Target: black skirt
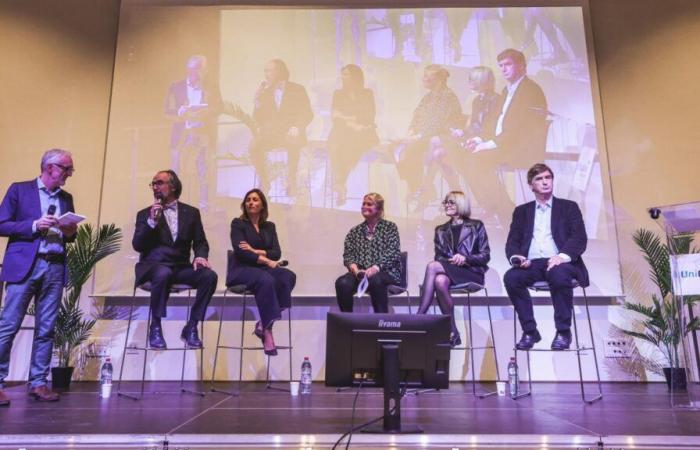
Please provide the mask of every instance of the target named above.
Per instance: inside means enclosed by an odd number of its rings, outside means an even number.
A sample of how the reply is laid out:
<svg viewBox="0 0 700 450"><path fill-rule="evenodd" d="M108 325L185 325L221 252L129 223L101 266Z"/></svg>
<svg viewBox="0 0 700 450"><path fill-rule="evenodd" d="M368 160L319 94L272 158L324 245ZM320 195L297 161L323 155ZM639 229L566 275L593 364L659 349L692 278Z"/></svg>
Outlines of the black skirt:
<svg viewBox="0 0 700 450"><path fill-rule="evenodd" d="M455 265L445 261L439 261L451 282L451 285L456 285L468 283L470 282L479 284L483 286L484 284L484 274L478 273L471 270L467 267Z"/></svg>

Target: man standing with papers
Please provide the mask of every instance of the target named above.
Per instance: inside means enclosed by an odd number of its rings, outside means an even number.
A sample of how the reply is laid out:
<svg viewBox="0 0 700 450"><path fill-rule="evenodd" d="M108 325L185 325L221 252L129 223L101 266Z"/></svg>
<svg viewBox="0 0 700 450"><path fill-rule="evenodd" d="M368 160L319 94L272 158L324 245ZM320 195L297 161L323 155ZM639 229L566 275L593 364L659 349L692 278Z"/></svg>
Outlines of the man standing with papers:
<svg viewBox="0 0 700 450"><path fill-rule="evenodd" d="M74 211L72 196L61 188L75 170L70 152L59 149L51 149L44 153L41 162L41 174L37 179L11 184L0 206L0 236L9 238L4 257L0 280L6 283L6 295L0 321L0 406L7 406L11 403L4 391L4 381L9 372L10 354L14 338L21 325L32 298L35 304L35 329L29 376L29 395L37 400L46 402L59 400L59 395L48 388L47 379L53 347L54 327L57 313L66 279L65 243L74 239L77 228L75 223L60 225L57 218L64 213Z"/></svg>

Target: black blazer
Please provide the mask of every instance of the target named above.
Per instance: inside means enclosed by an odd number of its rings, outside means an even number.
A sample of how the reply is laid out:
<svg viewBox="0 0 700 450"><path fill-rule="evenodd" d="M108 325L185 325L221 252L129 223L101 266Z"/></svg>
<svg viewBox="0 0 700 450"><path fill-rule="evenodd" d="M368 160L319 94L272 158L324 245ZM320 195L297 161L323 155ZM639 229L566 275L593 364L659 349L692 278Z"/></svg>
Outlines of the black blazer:
<svg viewBox="0 0 700 450"><path fill-rule="evenodd" d="M296 139L298 144L302 145L306 143L306 129L313 117L309 98L305 89L301 84L286 81L279 109L277 109L274 98L274 88L266 88L260 95L256 102L253 117L259 127L260 136L268 137L285 138L290 127L298 127L300 136Z"/></svg>
<svg viewBox="0 0 700 450"><path fill-rule="evenodd" d="M147 222L150 211L150 207L138 211L132 244L133 248L141 254L135 269L137 285L142 283L144 277L154 265L161 264L174 266L190 264L190 251L194 250L194 257L208 258L209 247L203 227L199 209L178 201L178 234L177 239L174 243L164 213L160 218L155 228L151 228Z"/></svg>
<svg viewBox="0 0 700 450"><path fill-rule="evenodd" d="M581 285L585 287L589 285L589 278L587 270L581 256L587 248L587 236L581 212L576 202L555 197L552 202L551 221L551 229L552 235L559 252L571 256L571 264L578 269L580 276L578 280ZM527 256L533 235L535 212L535 200L515 207L506 244L506 255L508 259L515 254Z"/></svg>
<svg viewBox="0 0 700 450"><path fill-rule="evenodd" d="M544 159L548 131L547 112L547 104L545 96L541 88L536 82L525 76L519 85L512 99L503 121L501 134L493 138L499 148L505 152L504 158L515 167L529 167L533 161L540 161ZM500 105L497 109L496 122L501 111L507 95L507 89L503 89ZM495 132L495 121L494 128L489 131Z"/></svg>
<svg viewBox="0 0 700 450"><path fill-rule="evenodd" d="M467 266L464 267L477 273L484 274L488 268L487 265L490 259L490 249L488 241L488 237L484 225L480 220L468 219L463 222L458 242L454 244L450 221L436 227L434 240L435 254L435 260L440 261L446 261L452 257L456 252L466 257Z"/></svg>
<svg viewBox="0 0 700 450"><path fill-rule="evenodd" d="M259 250L265 250L269 259L274 260L278 260L281 256L281 251L274 223L267 221L259 226L260 232L258 233L250 222L239 218L234 218L231 223L231 230L230 235L234 256L229 262L230 263L227 272L227 285L231 284L233 268L245 266L250 267L262 267L257 263L258 255L251 251L239 249L240 242L245 241L252 247Z"/></svg>

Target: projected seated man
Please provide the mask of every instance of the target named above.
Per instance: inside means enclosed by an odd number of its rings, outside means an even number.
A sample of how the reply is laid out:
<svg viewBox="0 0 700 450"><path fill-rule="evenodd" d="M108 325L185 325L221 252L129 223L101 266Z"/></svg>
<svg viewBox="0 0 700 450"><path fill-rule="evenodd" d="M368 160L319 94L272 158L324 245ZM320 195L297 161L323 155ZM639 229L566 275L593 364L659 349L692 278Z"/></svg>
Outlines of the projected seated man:
<svg viewBox="0 0 700 450"><path fill-rule="evenodd" d="M277 59L273 59L266 64L264 70L264 80L255 94L253 117L255 124L254 137L250 147L250 156L256 169L260 182L259 186L261 190L269 193L271 180L267 165L267 157L270 150L281 148L287 150L287 167L288 173L287 194L292 196L296 186L296 177L301 148L307 143L306 129L313 117L308 94L302 85L289 81L290 73L284 61Z"/></svg>
<svg viewBox="0 0 700 450"><path fill-rule="evenodd" d="M291 293L296 283L296 274L280 265L281 250L274 222L268 221L268 202L263 192L258 189L252 189L245 195L240 207L242 212L241 216L232 220L230 235L234 256L227 271L227 286L243 284L254 293L260 317L253 332L262 342L264 354L276 357L277 352L272 331L274 322L281 318L281 312L291 306Z"/></svg>
<svg viewBox="0 0 700 450"><path fill-rule="evenodd" d="M502 91L495 128L484 129L480 135L474 137L468 141L468 148L474 153L498 150L500 154L500 160L514 168L526 168L534 161L544 161L548 126L547 119L548 110L546 98L540 86L527 76L527 67L525 57L522 52L512 49L506 49L496 57L503 77L508 84ZM474 160L473 164L479 167L479 160Z"/></svg>
<svg viewBox="0 0 700 450"><path fill-rule="evenodd" d="M170 144L173 171L180 172L180 162L184 152L190 149L196 154L196 167L199 185L199 207L203 210L208 209L207 160L207 152L213 137L216 116L220 110L221 101L217 90L205 82L207 71L207 59L202 55L193 55L188 59L186 67L187 73L186 78L175 82L169 87L164 106L166 116L172 121Z"/></svg>
<svg viewBox="0 0 700 450"><path fill-rule="evenodd" d="M198 335L197 324L204 319L207 307L216 289L218 278L208 262L209 247L203 227L199 210L178 200L182 192L182 184L175 172L170 170L156 172L150 184L155 200L152 206L140 210L137 215L132 245L135 250L140 253L139 261L135 267L135 280L136 286L151 281L150 304L152 317L149 332L149 346L155 349L163 349L167 347L162 330L161 319L166 316L166 306L170 293L169 288L174 284L187 284L196 287L196 297L187 322L181 333L181 338L189 348L202 348L202 343ZM190 249L194 251L194 260L190 262Z"/></svg>
<svg viewBox="0 0 700 450"><path fill-rule="evenodd" d="M547 165L539 163L532 166L527 173L527 179L536 199L515 208L506 244L506 254L512 266L504 275L504 282L507 293L517 312L523 332L521 339L516 345L517 349L526 350L532 348L541 338L534 315L532 300L527 287L538 281L546 281L549 285L554 311L556 334L551 346L552 350L565 350L570 347L573 300L572 280L577 280L580 285L587 286L589 282L587 270L581 257L587 246L587 236L581 212L577 204L572 201L553 197L553 172Z"/></svg>
<svg viewBox="0 0 700 450"><path fill-rule="evenodd" d="M398 169L401 178L407 182L409 198L419 203L435 196L431 189L433 178L439 168L448 182L450 188L459 189L459 183L454 163L450 161L449 154L455 150L456 144L451 134L451 129L463 127L464 119L458 97L446 84L450 72L438 65L430 65L425 68L422 80L424 86L428 91L422 98L414 111L407 138L405 139L406 147L401 153ZM424 169L427 165L428 170L424 177Z"/></svg>
<svg viewBox="0 0 700 450"><path fill-rule="evenodd" d="M335 285L337 299L340 310L344 312L353 312L353 297L362 281L367 280L366 289L370 296L374 313L388 313L388 286L394 284L400 284L401 272L400 239L396 224L384 219L384 198L378 193L369 193L364 196L361 211L364 221L350 230L344 241L343 263L348 272L337 279Z"/></svg>

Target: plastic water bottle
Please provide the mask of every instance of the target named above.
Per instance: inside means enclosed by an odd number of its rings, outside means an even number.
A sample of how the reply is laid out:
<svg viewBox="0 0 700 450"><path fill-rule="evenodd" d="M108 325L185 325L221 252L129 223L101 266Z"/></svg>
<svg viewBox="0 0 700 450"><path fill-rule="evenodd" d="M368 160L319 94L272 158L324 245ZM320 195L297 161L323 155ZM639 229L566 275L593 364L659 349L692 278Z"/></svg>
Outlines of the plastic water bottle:
<svg viewBox="0 0 700 450"><path fill-rule="evenodd" d="M111 394L112 383L113 373L113 366L111 362L111 358L107 357L101 368L100 375L100 397L105 398L109 398Z"/></svg>
<svg viewBox="0 0 700 450"><path fill-rule="evenodd" d="M518 394L519 380L517 363L514 357L511 357L508 365L507 369L509 388L509 393L511 398L515 398Z"/></svg>
<svg viewBox="0 0 700 450"><path fill-rule="evenodd" d="M301 367L300 388L300 394L305 395L311 394L312 382L312 367L308 356L306 356L303 362Z"/></svg>

